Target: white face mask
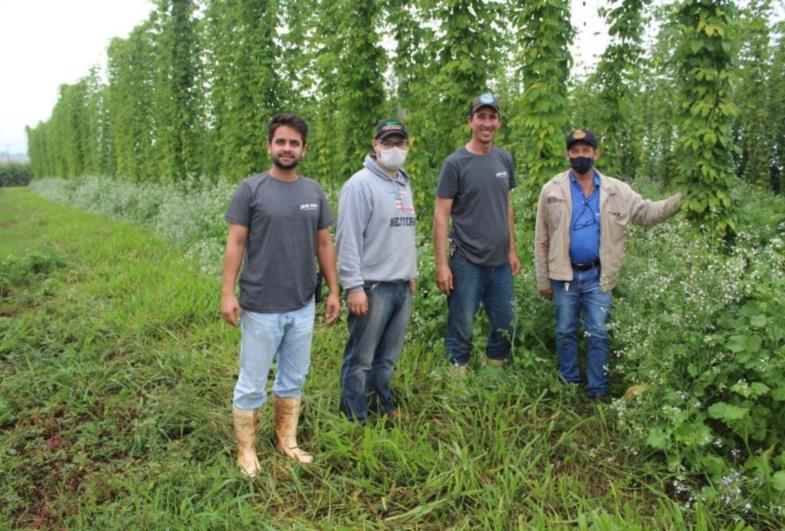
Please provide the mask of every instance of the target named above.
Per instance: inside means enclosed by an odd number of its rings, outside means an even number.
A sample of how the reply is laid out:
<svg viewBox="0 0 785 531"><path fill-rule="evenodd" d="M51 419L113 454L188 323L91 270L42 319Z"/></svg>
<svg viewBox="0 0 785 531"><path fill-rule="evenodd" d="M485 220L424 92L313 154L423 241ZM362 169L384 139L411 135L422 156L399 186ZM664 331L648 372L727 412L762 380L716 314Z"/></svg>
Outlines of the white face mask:
<svg viewBox="0 0 785 531"><path fill-rule="evenodd" d="M407 155L407 149L403 149L398 147L392 147L388 149L380 149L377 158L379 163L386 168L390 170L397 170L401 168L405 162Z"/></svg>

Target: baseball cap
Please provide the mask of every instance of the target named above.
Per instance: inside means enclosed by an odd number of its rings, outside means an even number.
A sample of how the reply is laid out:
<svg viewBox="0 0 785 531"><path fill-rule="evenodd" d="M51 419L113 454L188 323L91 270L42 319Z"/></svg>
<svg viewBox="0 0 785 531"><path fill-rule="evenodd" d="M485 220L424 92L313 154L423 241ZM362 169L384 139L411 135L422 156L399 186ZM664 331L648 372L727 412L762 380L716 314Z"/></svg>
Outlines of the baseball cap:
<svg viewBox="0 0 785 531"><path fill-rule="evenodd" d="M566 138L566 145L568 150L575 144L579 142L585 143L595 148L598 148L598 143L593 133L587 129L581 129L579 128L568 134Z"/></svg>
<svg viewBox="0 0 785 531"><path fill-rule="evenodd" d="M408 133L403 123L395 119L383 119L377 126L375 139L380 140L392 135L398 135L404 138L408 138Z"/></svg>
<svg viewBox="0 0 785 531"><path fill-rule="evenodd" d="M470 105L470 110L469 114L472 114L478 110L479 108L487 106L493 108L498 114L500 111L500 109L498 101L494 95L490 93L484 93L479 96L473 99Z"/></svg>

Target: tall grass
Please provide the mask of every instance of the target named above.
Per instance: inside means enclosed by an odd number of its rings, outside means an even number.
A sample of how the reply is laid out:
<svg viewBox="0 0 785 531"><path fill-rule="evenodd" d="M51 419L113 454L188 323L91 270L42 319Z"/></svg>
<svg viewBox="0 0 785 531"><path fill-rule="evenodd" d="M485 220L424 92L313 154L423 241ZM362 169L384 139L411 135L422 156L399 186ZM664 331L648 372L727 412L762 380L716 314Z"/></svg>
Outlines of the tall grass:
<svg viewBox="0 0 785 531"><path fill-rule="evenodd" d="M434 290L427 227L420 223L420 288L405 347L394 381L405 420L389 427L381 418L364 427L346 422L338 413L338 376L346 325L329 328L318 322L301 426L301 444L318 457L313 467L294 465L274 451L271 416L266 408L261 417L259 450L264 474L252 481L238 475L228 408L236 371L237 331L222 324L217 314L219 283L208 262L220 261L220 249L211 256L194 254L201 231L164 232L173 211L197 225L219 249L226 231L221 217L232 188L189 193L158 189L157 208L111 208L115 186L88 178L88 194L79 182L38 182L36 191L155 229L168 240L157 239L145 230L48 203L22 190L0 192L4 270L15 271L3 285L0 355L7 375L0 383L0 469L0 485L9 503L0 508L0 517L19 526L43 527L348 528L574 528L587 529L712 528L744 520L758 526L780 527L784 516L745 491L742 496L752 509L700 494L707 483L703 474L670 467L662 452L647 445L635 428L646 423L628 412L645 411L646 401L589 404L577 389L561 386L554 375L551 306L537 299L530 266L516 282L518 301L514 364L501 372L474 358L473 371L465 381L454 379L443 358L444 299ZM628 275L622 282L631 287L617 296L616 311L636 314L617 318L615 334L624 337L635 316L650 317L641 297L646 291ZM641 375L640 364L615 362L614 392L618 395ZM628 269L641 276L644 262L657 260L643 244L632 248ZM519 242L524 263L531 264L530 228L519 222ZM695 236L668 232L661 245ZM522 219L531 218L531 205L516 205ZM482 323L478 323L476 352L482 352ZM204 202L193 215L189 210L196 198ZM37 272L31 263L52 262ZM143 194L129 187L123 197Z"/></svg>

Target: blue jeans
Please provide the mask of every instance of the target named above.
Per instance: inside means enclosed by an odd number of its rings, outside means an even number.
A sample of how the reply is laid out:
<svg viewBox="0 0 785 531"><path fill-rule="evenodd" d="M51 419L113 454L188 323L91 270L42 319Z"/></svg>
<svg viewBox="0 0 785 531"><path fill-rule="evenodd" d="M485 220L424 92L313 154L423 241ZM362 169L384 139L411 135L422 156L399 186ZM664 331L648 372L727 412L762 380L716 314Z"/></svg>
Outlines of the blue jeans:
<svg viewBox="0 0 785 531"><path fill-rule="evenodd" d="M395 365L403 347L405 330L412 311L412 294L407 280L400 282L378 282L366 284L365 289L368 299L368 311L365 315L357 316L350 314L348 320L349 338L345 349L341 371L341 409L349 419L365 421L367 417L367 393L375 393L384 412L389 413L394 409L390 385Z"/></svg>
<svg viewBox="0 0 785 531"><path fill-rule="evenodd" d="M275 379L272 390L276 396L287 398L296 398L300 397L310 363L312 337L315 312L315 304L313 300L300 309L283 313L259 313L242 311L240 326L242 335L240 353L240 373L234 390L233 403L238 409L258 409L267 399L265 389L269 372L273 359L277 357L277 366Z"/></svg>
<svg viewBox="0 0 785 531"><path fill-rule="evenodd" d="M491 330L488 337L486 355L491 359L506 360L509 356L513 331L512 324L514 297L513 280L509 262L499 266L482 266L472 263L458 251L452 255L449 265L453 276L453 290L448 297L448 310L446 344L448 358L456 365L463 365L468 363L472 348L472 335L475 316L481 301L489 318Z"/></svg>
<svg viewBox="0 0 785 531"><path fill-rule="evenodd" d="M560 375L568 382L576 383L580 381L580 369L578 363L578 321L581 316L588 345L587 360L587 379L586 394L591 395L602 396L607 394L608 388L607 368L609 347L609 338L606 325L610 313L612 297L611 291L603 292L600 288L600 267L595 267L587 271L574 271L573 281L569 282L552 280L553 298L557 323L556 344Z"/></svg>

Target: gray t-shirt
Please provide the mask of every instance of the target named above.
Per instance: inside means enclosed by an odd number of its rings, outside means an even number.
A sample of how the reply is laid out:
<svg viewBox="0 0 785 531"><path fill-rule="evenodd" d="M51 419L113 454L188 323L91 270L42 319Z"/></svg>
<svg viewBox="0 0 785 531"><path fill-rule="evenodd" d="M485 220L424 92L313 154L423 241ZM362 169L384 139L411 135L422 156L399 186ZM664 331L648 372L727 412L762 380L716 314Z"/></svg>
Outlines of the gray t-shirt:
<svg viewBox="0 0 785 531"><path fill-rule="evenodd" d="M510 190L516 186L513 160L510 153L494 146L489 154L483 155L473 154L463 147L447 157L442 166L437 192L438 197L453 199L451 214L452 222L450 237L455 243L458 249L470 262L484 266L498 266L508 262L509 246L508 197Z"/></svg>
<svg viewBox="0 0 785 531"><path fill-rule="evenodd" d="M295 310L307 305L314 293L316 282L315 252L317 241L317 231L328 227L333 223L334 218L322 188L317 182L301 176L294 182L279 181L265 172L243 180L236 189L226 216L226 220L249 228L244 266L239 280L240 290L239 303L244 310L261 313L281 313Z"/></svg>

